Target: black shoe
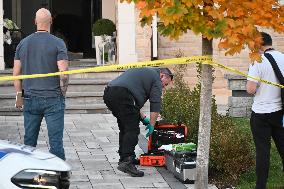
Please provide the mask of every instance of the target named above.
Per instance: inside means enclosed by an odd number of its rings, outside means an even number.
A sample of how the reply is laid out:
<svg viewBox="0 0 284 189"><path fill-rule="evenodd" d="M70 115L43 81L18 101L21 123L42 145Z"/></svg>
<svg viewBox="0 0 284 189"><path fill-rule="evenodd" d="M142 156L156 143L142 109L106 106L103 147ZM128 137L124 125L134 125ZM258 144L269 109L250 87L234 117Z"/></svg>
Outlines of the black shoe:
<svg viewBox="0 0 284 189"><path fill-rule="evenodd" d="M133 158L128 158L128 161L124 160L125 161L120 162L117 168L119 170L132 176L133 177L142 177L144 176L144 172L142 171L137 170L136 166L133 163Z"/></svg>
<svg viewBox="0 0 284 189"><path fill-rule="evenodd" d="M134 159L133 160L133 164L136 165L140 165L140 159L136 158Z"/></svg>
<svg viewBox="0 0 284 189"><path fill-rule="evenodd" d="M140 159L136 158L132 160L134 165L140 165ZM123 162L122 158L120 158L118 164L119 166L121 162Z"/></svg>

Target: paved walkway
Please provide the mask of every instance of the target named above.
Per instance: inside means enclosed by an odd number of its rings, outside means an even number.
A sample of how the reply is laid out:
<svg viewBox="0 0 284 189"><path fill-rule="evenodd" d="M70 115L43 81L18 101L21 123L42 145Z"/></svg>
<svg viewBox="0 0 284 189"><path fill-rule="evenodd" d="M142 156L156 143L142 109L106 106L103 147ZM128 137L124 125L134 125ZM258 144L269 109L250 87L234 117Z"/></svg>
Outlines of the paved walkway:
<svg viewBox="0 0 284 189"><path fill-rule="evenodd" d="M178 189L189 188L193 188L193 185L183 185L172 176L168 171L163 168L147 167L138 167L145 172L145 176L141 178L137 178L131 177L126 174L121 172L116 169L119 157L116 151L118 150L118 129L116 119L110 114L67 114L65 117L64 143L67 161L72 166L71 184L70 189L126 189L149 188ZM0 139L13 141L23 143L23 136L24 132L23 125L23 116L0 116ZM45 121L43 121L39 136L37 149L38 148L44 151L48 151L48 143L47 130L45 125ZM146 132L142 125L140 140L143 140ZM138 145L136 149L136 154L144 153ZM216 186L211 186L210 189L216 189Z"/></svg>

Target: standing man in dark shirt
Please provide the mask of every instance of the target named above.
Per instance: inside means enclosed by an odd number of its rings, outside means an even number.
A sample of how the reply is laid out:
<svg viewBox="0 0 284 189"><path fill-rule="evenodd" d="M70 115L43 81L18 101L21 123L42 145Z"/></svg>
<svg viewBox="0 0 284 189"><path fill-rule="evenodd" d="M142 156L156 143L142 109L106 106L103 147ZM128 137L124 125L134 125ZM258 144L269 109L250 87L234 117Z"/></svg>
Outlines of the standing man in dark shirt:
<svg viewBox="0 0 284 189"><path fill-rule="evenodd" d="M15 80L14 84L16 92L16 108L23 108L25 133L24 138L24 144L36 147L41 123L44 116L45 118L48 131L50 150L49 151L65 161L65 155L63 145L64 116L65 104L65 96L68 84L68 75L57 76L20 80ZM37 27L37 31L22 40L17 47L14 60L13 76L16 76L22 74L42 74L68 70L68 59L66 46L62 40L50 34L50 28L52 21L50 12L47 9L41 8L36 13L35 23ZM23 105L19 100L22 95L24 99Z"/></svg>
<svg viewBox="0 0 284 189"><path fill-rule="evenodd" d="M167 68L140 68L138 69L132 69L128 70L117 78L111 81L105 89L103 98L105 103L112 113L117 119L118 126L120 131L119 136L119 151L118 151L120 158L118 168L118 170L129 174L134 177L140 177L144 176L144 172L137 170L134 164L135 156L135 147L138 142L138 136L140 132L139 125L139 121L142 121L148 131L146 137L152 134L156 120L159 114L161 107L162 88L168 85L172 81L173 77L171 71ZM148 99L150 102L150 119L145 116L140 110Z"/></svg>

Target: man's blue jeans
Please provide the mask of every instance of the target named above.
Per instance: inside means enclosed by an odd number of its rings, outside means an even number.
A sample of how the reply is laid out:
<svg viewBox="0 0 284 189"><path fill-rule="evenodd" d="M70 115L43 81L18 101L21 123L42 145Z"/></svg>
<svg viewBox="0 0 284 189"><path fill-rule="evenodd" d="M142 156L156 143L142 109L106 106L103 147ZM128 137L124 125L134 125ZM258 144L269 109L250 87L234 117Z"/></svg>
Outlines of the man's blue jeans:
<svg viewBox="0 0 284 189"><path fill-rule="evenodd" d="M36 147L40 127L43 117L45 118L47 127L50 147L50 153L55 155L64 160L65 160L65 155L63 145L64 116L65 104L65 100L63 96L53 97L44 97L26 96L25 94L24 101L24 125L25 131L24 140L24 144L31 146Z"/></svg>

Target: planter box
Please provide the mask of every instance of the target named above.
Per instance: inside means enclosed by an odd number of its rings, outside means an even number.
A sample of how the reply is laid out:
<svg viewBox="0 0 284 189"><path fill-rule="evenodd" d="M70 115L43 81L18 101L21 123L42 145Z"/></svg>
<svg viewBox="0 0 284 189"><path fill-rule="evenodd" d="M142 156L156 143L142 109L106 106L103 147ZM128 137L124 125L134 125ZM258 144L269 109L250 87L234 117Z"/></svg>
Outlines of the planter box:
<svg viewBox="0 0 284 189"><path fill-rule="evenodd" d="M94 36L95 38L95 43L96 55L97 65L103 65L104 63L102 58L103 56L102 57L102 52L100 52L100 48L103 42L103 38L105 38L106 41L110 41L111 40L111 36Z"/></svg>

